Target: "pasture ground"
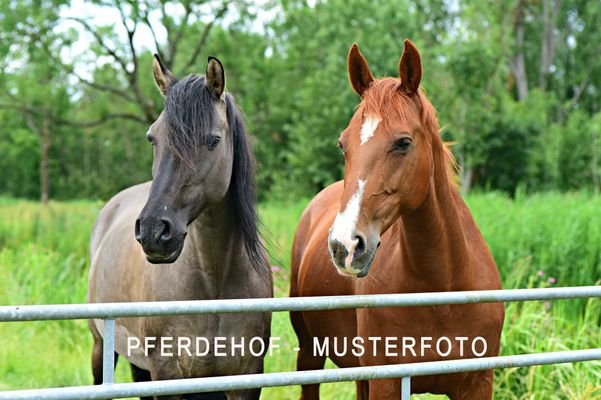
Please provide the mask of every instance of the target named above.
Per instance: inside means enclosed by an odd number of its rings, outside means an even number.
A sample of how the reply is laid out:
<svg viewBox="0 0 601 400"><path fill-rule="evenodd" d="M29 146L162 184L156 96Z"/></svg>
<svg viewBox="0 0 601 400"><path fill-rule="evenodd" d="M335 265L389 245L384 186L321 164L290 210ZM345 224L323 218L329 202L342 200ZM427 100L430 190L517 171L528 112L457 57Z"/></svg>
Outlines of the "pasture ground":
<svg viewBox="0 0 601 400"><path fill-rule="evenodd" d="M505 288L563 286L599 284L601 277L601 197L581 193L569 194L543 194L527 197L519 194L514 200L494 193L470 195L467 201L500 268ZM71 303L84 302L87 280L89 232L102 203L86 201L51 203L45 207L33 202L0 198L0 305ZM62 321L58 322L0 323L0 390L92 384L89 364L91 340L85 321ZM508 305L502 344L502 355L598 347L601 343L601 300L589 300L517 303ZM499 370L496 374L495 399L508 400L601 400L601 362ZM290 247L297 221L307 201L291 204L265 203L260 208L263 223L270 231L270 246L277 296L286 296L288 291ZM281 337L281 347L293 347L297 343L286 313L274 313L272 335ZM266 372L295 370L295 353L282 351L266 358ZM324 399L354 399L354 383L324 384L321 391ZM262 399L298 399L298 387L264 389ZM119 362L116 379L121 382L130 381L128 364ZM440 397L413 396L422 399Z"/></svg>

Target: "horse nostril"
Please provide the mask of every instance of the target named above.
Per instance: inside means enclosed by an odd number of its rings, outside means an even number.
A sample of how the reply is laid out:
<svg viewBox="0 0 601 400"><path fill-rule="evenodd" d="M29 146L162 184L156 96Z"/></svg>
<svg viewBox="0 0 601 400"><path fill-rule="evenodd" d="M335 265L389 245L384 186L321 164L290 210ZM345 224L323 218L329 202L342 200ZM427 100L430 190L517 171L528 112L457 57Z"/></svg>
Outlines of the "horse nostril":
<svg viewBox="0 0 601 400"><path fill-rule="evenodd" d="M347 253L347 251L345 247L341 243L334 239L330 239L328 244L332 255L335 259L342 258L346 257Z"/></svg>
<svg viewBox="0 0 601 400"><path fill-rule="evenodd" d="M135 238L140 244L142 241L140 229L140 219L137 219L135 223Z"/></svg>
<svg viewBox="0 0 601 400"><path fill-rule="evenodd" d="M332 248L332 252L334 257L338 257L339 251L340 250L339 246L333 246Z"/></svg>
<svg viewBox="0 0 601 400"><path fill-rule="evenodd" d="M366 248L366 244L365 240L362 235L356 235L355 238L357 240L357 244L355 250L354 258L358 258L359 257L365 252Z"/></svg>
<svg viewBox="0 0 601 400"><path fill-rule="evenodd" d="M160 219L164 225L160 235L158 239L162 242L167 242L172 239L173 224L171 220L167 218L164 217Z"/></svg>

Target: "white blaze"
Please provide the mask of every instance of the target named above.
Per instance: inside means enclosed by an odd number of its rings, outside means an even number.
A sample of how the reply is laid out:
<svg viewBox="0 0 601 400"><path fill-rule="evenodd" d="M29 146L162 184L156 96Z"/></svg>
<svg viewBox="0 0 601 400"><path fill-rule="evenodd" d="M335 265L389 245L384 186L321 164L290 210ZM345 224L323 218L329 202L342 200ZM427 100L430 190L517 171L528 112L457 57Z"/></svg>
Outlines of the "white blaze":
<svg viewBox="0 0 601 400"><path fill-rule="evenodd" d="M377 128L380 121L381 121L379 117L371 115L368 115L365 119L361 128L360 136L361 138L361 145L366 143L374 134Z"/></svg>
<svg viewBox="0 0 601 400"><path fill-rule="evenodd" d="M344 211L338 213L335 220L330 234L330 238L339 242L347 249L348 255L345 261L345 266L348 270L353 259L355 249L358 243L358 239L355 238L355 231L366 181L359 179L357 189L346 205Z"/></svg>

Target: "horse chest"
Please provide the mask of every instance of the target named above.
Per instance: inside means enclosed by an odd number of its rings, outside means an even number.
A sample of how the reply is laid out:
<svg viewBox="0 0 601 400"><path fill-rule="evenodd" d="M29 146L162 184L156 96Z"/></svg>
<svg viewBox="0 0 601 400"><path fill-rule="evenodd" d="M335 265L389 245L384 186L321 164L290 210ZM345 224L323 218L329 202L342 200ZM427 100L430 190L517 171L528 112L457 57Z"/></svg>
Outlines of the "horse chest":
<svg viewBox="0 0 601 400"><path fill-rule="evenodd" d="M131 319L128 324L118 321L116 331L116 351L144 370L167 370L174 374L174 378L185 378L226 374L234 372L243 373L247 367L261 357L268 343L264 326L268 315L260 314L242 319L232 314L169 317L159 317L142 319Z"/></svg>
<svg viewBox="0 0 601 400"><path fill-rule="evenodd" d="M419 362L471 357L481 357L498 351L498 321L494 318L483 318L482 315L494 315L494 305L479 305L472 305L385 308L381 309L363 309L357 311L357 335L366 339L367 346L361 362L367 365L387 363L398 363Z"/></svg>

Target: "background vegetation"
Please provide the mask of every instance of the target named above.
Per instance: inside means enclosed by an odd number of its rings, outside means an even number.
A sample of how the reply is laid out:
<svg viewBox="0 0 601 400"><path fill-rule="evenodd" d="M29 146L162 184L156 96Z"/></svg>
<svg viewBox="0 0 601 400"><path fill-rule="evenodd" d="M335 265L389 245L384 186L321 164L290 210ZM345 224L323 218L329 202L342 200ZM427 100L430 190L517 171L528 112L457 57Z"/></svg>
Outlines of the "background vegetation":
<svg viewBox="0 0 601 400"><path fill-rule="evenodd" d="M595 211L601 209L601 198L586 195L568 196L550 194L512 200L500 194L469 195L468 202L499 264L505 287L545 287L595 284L592 277L601 277L598 245L601 235L601 214ZM51 202L46 208L36 203L0 199L0 304L43 304L84 302L87 283L87 243L91 226L101 206L100 202ZM92 384L90 366L91 338L85 321L63 321L59 322L0 323L0 389ZM601 340L601 299L508 304L502 343L502 355L599 347ZM497 370L495 400L601 400L601 362L501 370ZM260 214L272 233L274 241L270 249L275 280L276 296L286 296L288 292L290 247L295 226L307 201L298 201L293 203L263 204ZM295 354L291 349L298 344L286 313L274 313L272 335L281 338L282 351L266 358L266 370L270 372L295 370ZM354 383L322 385L324 400L354 399ZM263 399L298 399L298 387L265 389ZM117 381L130 381L127 363L119 362ZM540 225L527 223L524 219L540 221Z"/></svg>
<svg viewBox="0 0 601 400"><path fill-rule="evenodd" d="M143 136L162 108L162 100L152 82L151 61L155 51L178 76L204 72L206 56L215 54L225 64L228 90L234 94L255 137L262 218L276 240L271 248L277 296L287 295L290 246L298 218L307 201L321 188L341 177L342 163L335 144L359 100L348 84L345 59L351 43L358 42L376 76L395 76L404 38L411 38L421 50L424 67L423 85L438 110L445 140L457 142L452 146L461 168L461 185L469 204L499 265L505 288L598 284L601 277L601 216L600 179L601 2L582 0L461 0L260 0L10 0L0 1L0 197L0 268L0 304L82 303L86 297L88 233L102 203L123 188L150 178L151 150ZM0 324L0 389L88 384L91 339L84 321ZM601 301L595 300L508 304L502 351L506 354L598 347L601 342ZM495 399L601 399L601 364L590 363L497 371ZM297 343L285 313L274 314L273 334L292 346ZM267 359L267 371L294 370L294 352L283 352ZM353 384L324 385L325 399L352 398ZM264 399L298 399L298 388L266 389ZM130 379L124 362L118 368L118 380Z"/></svg>
<svg viewBox="0 0 601 400"><path fill-rule="evenodd" d="M458 142L454 149L462 169L462 187L466 193L473 187L501 190L511 194L519 187L527 191L584 189L598 191L600 161L601 5L598 1L526 0L495 1L401 0L264 0L257 2L237 0L7 0L0 4L0 171L11 171L0 180L0 194L44 199L107 198L123 188L149 178L150 147L142 137L163 106L151 79L151 55L157 51L177 76L204 72L206 55L217 55L226 66L228 88L240 103L256 140L256 153L260 163L259 185L262 199L308 197L340 176L342 165L335 144L359 101L347 82L346 55L352 42L359 43L376 76L396 76L404 38L411 38L421 50L424 67L423 85L437 108L446 139Z"/></svg>

